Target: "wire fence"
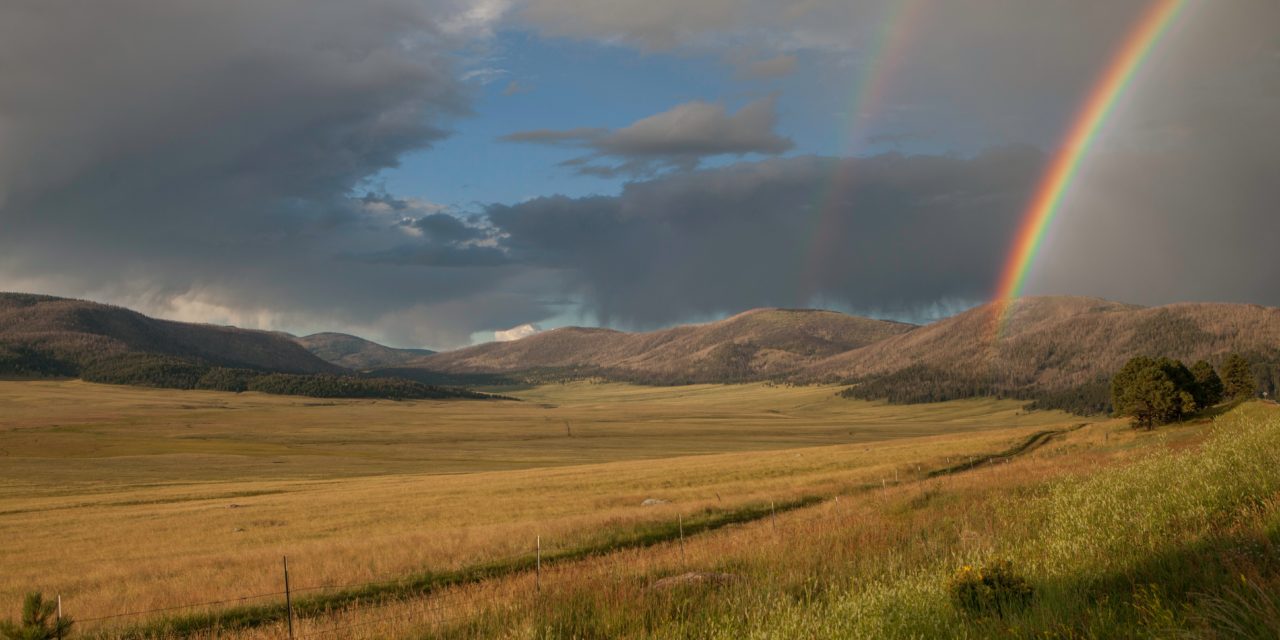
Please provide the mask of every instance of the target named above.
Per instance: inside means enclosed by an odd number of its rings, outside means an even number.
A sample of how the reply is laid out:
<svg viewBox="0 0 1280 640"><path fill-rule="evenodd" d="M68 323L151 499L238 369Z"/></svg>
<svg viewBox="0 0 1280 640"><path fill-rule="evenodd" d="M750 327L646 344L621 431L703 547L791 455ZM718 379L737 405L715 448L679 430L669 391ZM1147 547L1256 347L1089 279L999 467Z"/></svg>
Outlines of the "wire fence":
<svg viewBox="0 0 1280 640"><path fill-rule="evenodd" d="M278 637L292 640L343 637L342 633L399 621L438 624L463 620L476 615L484 607L513 607L538 602L544 590L544 564L565 564L648 547L654 544L667 544L684 572L689 569L685 548L686 538L715 531L729 525L768 520L767 535L778 538L803 526L852 518L844 509L813 510L804 518L792 513L780 527L779 514L824 504L840 505L841 495L832 498L804 497L750 507L752 517L708 521L705 508L688 521L683 513L677 513L676 534L654 542L585 548L544 549L540 535L529 553L488 562L487 570L468 573L466 569L438 574L402 575L361 582L320 584L294 587L288 584L288 560L283 561L282 582L284 590L74 619L93 637L186 638L218 635L222 632L251 627L267 628L279 625ZM322 629L294 630L293 621L306 628L333 616L415 603L422 605L413 610ZM914 467L910 476L900 481L897 472L878 483L862 485L865 492L944 481L945 476ZM534 583L519 590L507 589L507 593L467 594L448 593L448 589L473 587L497 580L524 576ZM996 468L1000 462L1009 462L1012 456L969 456L947 461L951 472ZM625 577L584 579L577 575L571 585L619 584ZM226 606L251 605L259 606L256 617ZM130 618L139 619L134 625L112 624ZM305 594L310 600L295 600L297 594ZM692 533L685 532L689 524L694 524ZM177 612L189 612L184 620Z"/></svg>

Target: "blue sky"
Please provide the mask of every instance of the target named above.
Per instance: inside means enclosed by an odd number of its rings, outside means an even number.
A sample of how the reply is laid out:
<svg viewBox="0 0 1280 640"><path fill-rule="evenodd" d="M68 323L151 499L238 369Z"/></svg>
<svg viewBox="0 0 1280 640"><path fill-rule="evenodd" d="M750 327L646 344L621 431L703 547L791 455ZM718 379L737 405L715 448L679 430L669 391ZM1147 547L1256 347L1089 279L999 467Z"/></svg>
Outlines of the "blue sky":
<svg viewBox="0 0 1280 640"><path fill-rule="evenodd" d="M497 37L488 56L468 62L473 71L493 70L468 81L476 95L472 115L451 122L452 135L430 149L405 156L399 168L389 170L377 177L391 193L422 198L466 210L478 202L514 202L552 193L574 196L616 193L624 180L577 176L556 164L575 155L574 151L498 141L500 136L519 131L539 129L569 129L585 126L619 128L687 101L699 100L722 103L734 110L750 100L797 82L795 78L776 80L736 80L726 64L709 56L638 51L632 48L558 38L543 39L524 31L503 31ZM790 117L788 104L781 107L782 128L814 153L834 152L836 145L830 134L807 117L805 102L795 106L798 117ZM828 123L835 116L827 112Z"/></svg>

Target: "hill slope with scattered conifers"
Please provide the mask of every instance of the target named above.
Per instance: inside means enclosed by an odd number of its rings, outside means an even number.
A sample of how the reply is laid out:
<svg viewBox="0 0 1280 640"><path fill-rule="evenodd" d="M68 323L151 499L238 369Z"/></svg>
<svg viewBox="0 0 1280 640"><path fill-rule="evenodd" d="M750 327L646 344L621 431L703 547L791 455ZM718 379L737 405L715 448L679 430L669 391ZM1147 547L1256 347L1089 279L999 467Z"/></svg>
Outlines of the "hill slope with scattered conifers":
<svg viewBox="0 0 1280 640"><path fill-rule="evenodd" d="M1228 352L1241 352L1252 361L1261 390L1274 394L1280 382L1280 309L1240 304L1187 303L1148 308L1089 298L1065 297L1025 298L1014 303L996 339L996 305L986 305L923 327L813 310L757 309L720 321L642 333L574 327L552 330L513 342L491 343L426 356L342 334L319 334L296 339L284 334L158 320L118 307L40 295L0 293L0 376L78 376L99 381L166 386L373 397L453 397L462 392L430 386L434 384L486 384L591 377L652 384L727 383L767 380L843 383L851 397L920 403L984 395L1034 399L1039 407L1098 413L1107 408L1109 378L1130 356L1147 355L1220 363ZM409 378L417 383L351 375L338 364L372 371L376 378ZM301 375L307 379L279 378L287 374Z"/></svg>
<svg viewBox="0 0 1280 640"><path fill-rule="evenodd" d="M343 369L322 360L282 334L229 327L158 320L124 308L86 301L31 294L0 293L0 363L15 361L19 356L72 375L90 362L132 354L149 354L199 360L217 366L246 368L296 374L341 373Z"/></svg>
<svg viewBox="0 0 1280 640"><path fill-rule="evenodd" d="M737 382L781 377L810 363L913 330L913 325L862 318L829 311L807 310L759 309L745 312L718 322L684 326L644 333L628 333L611 330L571 327L552 330L512 342L490 343L432 355L414 361L405 366L445 374L478 374L542 372L554 375L596 375L635 382L665 384L705 382Z"/></svg>
<svg viewBox="0 0 1280 640"><path fill-rule="evenodd" d="M340 333L324 332L296 338L295 340L314 355L332 364L358 371L399 366L419 358L436 353L435 351L424 349L406 349L389 347L352 335Z"/></svg>
<svg viewBox="0 0 1280 640"><path fill-rule="evenodd" d="M1109 377L1135 355L1163 355L1191 362L1203 358L1217 365L1228 352L1237 351L1250 356L1264 390L1275 387L1280 359L1280 309L1241 304L1188 303L1146 308L1089 298L1041 297L1020 299L1013 305L997 340L995 333L996 305L985 305L898 336L811 363L797 375L798 380L853 382L849 395L907 402L941 400L979 395L1002 395L1048 399L1048 406L1083 409L1105 407Z"/></svg>
<svg viewBox="0 0 1280 640"><path fill-rule="evenodd" d="M465 390L441 387L403 379L367 377L322 360L286 334L207 325L158 320L127 309L85 301L30 294L0 293L0 378L79 377L87 381L152 387L264 393L332 398L438 399L450 398L480 399L493 397Z"/></svg>

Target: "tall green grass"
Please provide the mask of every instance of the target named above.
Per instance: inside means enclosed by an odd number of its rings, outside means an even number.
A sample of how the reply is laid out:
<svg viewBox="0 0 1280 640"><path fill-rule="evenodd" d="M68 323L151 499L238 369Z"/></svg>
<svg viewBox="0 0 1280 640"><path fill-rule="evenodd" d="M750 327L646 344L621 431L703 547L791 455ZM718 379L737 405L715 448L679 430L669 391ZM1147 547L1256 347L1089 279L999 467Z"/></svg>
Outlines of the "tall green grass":
<svg viewBox="0 0 1280 640"><path fill-rule="evenodd" d="M1177 451L1160 445L1138 462L1052 483L1027 501L1006 500L1000 509L1002 535L981 550L958 550L954 556L899 575L883 575L815 606L792 606L773 613L744 637L1062 637L1280 637L1279 598L1272 595L1280 584L1280 518L1280 413L1249 404L1215 421L1210 438L1199 448ZM947 606L946 577L959 563L978 562L994 557L1009 557L1033 579L1038 593L1031 607L1021 614L973 619ZM734 636L732 625L722 625L718 637Z"/></svg>
<svg viewBox="0 0 1280 640"><path fill-rule="evenodd" d="M643 579L613 590L571 588L531 609L473 619L444 637L478 634L514 637L705 638L1275 638L1280 636L1280 553L1280 412L1254 403L1216 419L1202 445L1177 449L1155 436L1145 441L1151 451L1130 463L1066 477L1009 495L996 488L967 498L915 500L912 512L886 506L888 525L903 521L902 528L885 534L897 540L862 554L854 530L794 537L753 557L725 558L709 569L734 571L746 578L731 588L657 594L645 589ZM977 615L957 611L948 596L948 580L959 566L1006 559L1033 584L1035 594L1026 610ZM972 525L984 532L976 539L961 533ZM991 519L985 528L965 520ZM922 532L938 543L922 544ZM959 511L954 500L968 500Z"/></svg>

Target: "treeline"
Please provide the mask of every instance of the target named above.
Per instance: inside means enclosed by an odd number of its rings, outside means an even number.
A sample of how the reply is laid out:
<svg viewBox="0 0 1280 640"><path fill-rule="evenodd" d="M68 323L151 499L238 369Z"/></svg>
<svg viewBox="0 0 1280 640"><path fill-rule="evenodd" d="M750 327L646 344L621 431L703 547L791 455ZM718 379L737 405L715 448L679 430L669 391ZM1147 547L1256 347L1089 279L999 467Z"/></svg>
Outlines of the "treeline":
<svg viewBox="0 0 1280 640"><path fill-rule="evenodd" d="M917 404L983 397L1031 401L1027 408L1034 410L1060 410L1079 415L1095 415L1110 412L1109 380L1098 379L1079 386L1062 389L1043 389L1030 385L1019 385L991 376L978 375L960 376L922 365L913 365L891 374L854 381L839 393L841 397L864 400L885 400L892 404Z"/></svg>
<svg viewBox="0 0 1280 640"><path fill-rule="evenodd" d="M893 404L919 404L980 397L1023 400L1031 401L1027 408L1034 410L1060 410L1082 416L1108 414L1118 410L1113 389L1114 376L1102 375L1082 384L1064 388L1051 388L998 376L979 373L960 375L918 363L889 374L846 381L849 386L838 394L845 398L865 400L883 400ZM1280 384L1280 361L1271 355L1255 354L1249 355L1233 354L1223 361L1224 371L1229 367L1237 388L1248 388L1248 395L1259 394L1274 396ZM1198 371L1200 375L1213 368L1208 362L1200 361L1190 368L1175 362L1189 373ZM1178 388L1192 395L1191 402L1204 401L1204 396L1192 393L1190 387L1184 385ZM1157 360L1137 358L1144 366ZM1165 373L1186 382L1180 373ZM1229 398L1238 392L1233 390L1225 392Z"/></svg>
<svg viewBox="0 0 1280 640"><path fill-rule="evenodd" d="M399 378L325 374L292 374L216 366L196 360L144 353L127 353L94 359L81 366L47 357L36 351L0 348L0 374L12 377L79 377L88 382L190 390L211 390L237 392L251 391L281 395L295 395L321 398L430 399L458 398L481 399L499 397L463 389L431 385Z"/></svg>
<svg viewBox="0 0 1280 640"><path fill-rule="evenodd" d="M1130 417L1133 427L1148 429L1182 420L1201 410L1215 405L1224 400L1235 400L1253 397L1257 391L1257 383L1252 366L1241 354L1232 353L1224 360L1220 372L1206 361L1198 361L1189 368L1179 360L1164 357L1156 358L1141 356L1130 359L1111 381L1112 404L1116 415Z"/></svg>
<svg viewBox="0 0 1280 640"><path fill-rule="evenodd" d="M19 378L64 377L72 377L76 375L77 369L74 365L54 358L38 350L20 345L10 345L0 344L0 377Z"/></svg>
<svg viewBox="0 0 1280 640"><path fill-rule="evenodd" d="M918 404L987 396L992 397L1012 397L1009 385L1000 383L991 377L980 375L958 376L925 365L915 364L886 375L860 379L849 382L850 386L839 393L844 398L868 400L885 400L894 404Z"/></svg>
<svg viewBox="0 0 1280 640"><path fill-rule="evenodd" d="M1111 410L1110 380L1104 376L1078 386L1060 390L1029 391L1019 398L1032 400L1027 408L1033 410L1060 410L1077 415L1086 416L1108 414Z"/></svg>

